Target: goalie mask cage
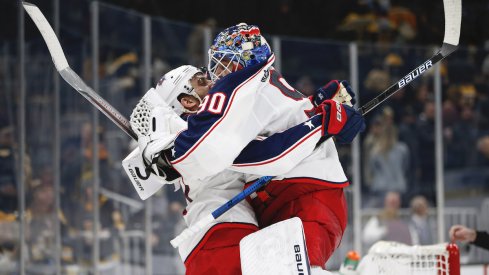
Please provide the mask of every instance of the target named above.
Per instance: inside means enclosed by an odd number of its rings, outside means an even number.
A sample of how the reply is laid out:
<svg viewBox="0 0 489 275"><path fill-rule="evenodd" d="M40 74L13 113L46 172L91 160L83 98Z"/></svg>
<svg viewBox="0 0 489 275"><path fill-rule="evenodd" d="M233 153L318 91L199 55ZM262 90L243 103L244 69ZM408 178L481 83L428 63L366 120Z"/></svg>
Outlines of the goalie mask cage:
<svg viewBox="0 0 489 275"><path fill-rule="evenodd" d="M423 246L410 246L395 242L380 241L374 244L370 249L368 253L362 260L358 268L358 274L365 275L371 275L375 274L384 275L406 275L410 274L423 275L460 275L460 259L458 247L454 244L439 244Z"/></svg>

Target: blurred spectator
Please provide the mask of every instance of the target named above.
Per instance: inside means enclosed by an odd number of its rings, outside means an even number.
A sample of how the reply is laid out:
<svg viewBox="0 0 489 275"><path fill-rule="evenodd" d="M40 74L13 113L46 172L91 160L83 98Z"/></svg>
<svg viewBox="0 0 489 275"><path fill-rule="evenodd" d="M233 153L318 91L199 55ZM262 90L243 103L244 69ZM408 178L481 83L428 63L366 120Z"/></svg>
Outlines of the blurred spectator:
<svg viewBox="0 0 489 275"><path fill-rule="evenodd" d="M401 203L401 195L397 192L388 192L385 197L384 202L384 207L378 216L374 216L369 219L364 228L362 233L364 244L368 247L380 240L401 242L410 245L412 244L412 236L408 224L399 218L399 210Z"/></svg>
<svg viewBox="0 0 489 275"><path fill-rule="evenodd" d="M112 190L117 190L122 189L121 192L123 192L125 188L121 188L120 184L113 182L112 177L112 171L109 151L107 149L105 135L105 128L100 126L96 129L98 137L98 150L97 152L99 161L100 171L100 179L103 186ZM93 177L92 173L93 157L93 125L90 123L85 123L82 125L81 140L81 144L83 152L83 158L84 160L82 168L82 173L81 177L86 179Z"/></svg>
<svg viewBox="0 0 489 275"><path fill-rule="evenodd" d="M13 133L14 129L10 125L1 129L0 130L0 212L5 212L10 213L17 210L17 195L18 158L17 145L14 139ZM24 157L24 173L25 181L27 184L27 188L32 182L32 173L31 160L30 156L26 154Z"/></svg>
<svg viewBox="0 0 489 275"><path fill-rule="evenodd" d="M16 262L18 247L19 225L16 212L18 208L17 177L16 163L17 159L15 150L12 127L4 127L0 129L0 233L0 270L5 271L5 274L14 274L15 260ZM30 166L25 168L30 170Z"/></svg>
<svg viewBox="0 0 489 275"><path fill-rule="evenodd" d="M413 107L414 111L416 114L420 114L425 111L425 106L427 101L432 101L432 93L430 93L430 86L429 84L425 82L426 83L421 83L421 85L417 86L415 93L415 97Z"/></svg>
<svg viewBox="0 0 489 275"><path fill-rule="evenodd" d="M459 103L462 108L466 107L469 108L474 108L475 106L477 94L477 90L473 84L468 84L470 85L461 85L459 86L460 94L460 101Z"/></svg>
<svg viewBox="0 0 489 275"><path fill-rule="evenodd" d="M54 260L55 252L55 230L57 215L54 205L54 201L55 195L52 181L48 181L49 177L44 177L44 180L35 180L39 184L33 188L29 201L29 205L27 211L29 235L28 240L29 249L31 261L38 263L48 264Z"/></svg>
<svg viewBox="0 0 489 275"><path fill-rule="evenodd" d="M444 138L446 149L445 166L447 169L454 168L463 168L470 165L474 165L475 161L475 152L473 149L476 142L478 131L476 124L474 110L472 107L463 106L460 112L460 117L457 123L451 127L444 127Z"/></svg>
<svg viewBox="0 0 489 275"><path fill-rule="evenodd" d="M93 215L94 211L94 202L93 183L91 179L87 179L82 185L83 193L80 198L76 203L78 206L76 211L72 213L69 226L72 232L70 242L66 245L73 249L77 261L87 261L91 260L91 256L94 239L93 233L94 225ZM106 196L99 195L98 200L99 214L100 218L96 225L98 228L98 238L100 246L100 260L105 261L113 260L116 255L113 244L116 233L124 229L124 223L122 222L120 213L116 210L112 202Z"/></svg>
<svg viewBox="0 0 489 275"><path fill-rule="evenodd" d="M429 214L429 207L428 202L425 197L421 196L415 196L410 203L412 213L410 219L410 226L412 230L412 237L413 245L432 245L435 241L435 222L430 219Z"/></svg>
<svg viewBox="0 0 489 275"><path fill-rule="evenodd" d="M107 100L123 114L130 114L132 105L126 103L134 101L140 97L140 81L139 58L136 52L133 51L122 54L113 60L108 61L105 67L106 78L104 83L109 87Z"/></svg>
<svg viewBox="0 0 489 275"><path fill-rule="evenodd" d="M394 42L403 43L413 40L417 34L417 21L416 16L412 11L407 8L399 6L390 8L388 14L389 20L396 31L397 36Z"/></svg>
<svg viewBox="0 0 489 275"><path fill-rule="evenodd" d="M390 84L390 74L386 71L381 69L375 68L371 70L370 70L364 82L364 84L365 88L366 88L372 92L377 93L381 92L388 88Z"/></svg>
<svg viewBox="0 0 489 275"><path fill-rule="evenodd" d="M382 120L381 115L376 115L372 120L370 124L369 129L365 138L363 142L363 153L362 151L363 163L367 164L371 157L372 149L376 141L382 133ZM363 165L364 175L364 180L367 186L371 186L373 178L372 171L368 165Z"/></svg>
<svg viewBox="0 0 489 275"><path fill-rule="evenodd" d="M477 142L477 149L479 153L479 158L478 156L477 164L480 166L489 166L489 136L484 136L480 138L479 138Z"/></svg>
<svg viewBox="0 0 489 275"><path fill-rule="evenodd" d="M417 179L418 167L418 157L416 153L418 150L417 130L416 127L417 115L413 110L412 106L407 106L402 110L401 117L401 121L399 127L399 140L407 145L409 153L409 160L408 171L406 175L407 182L411 185L414 185ZM411 188L408 189L411 190Z"/></svg>
<svg viewBox="0 0 489 275"><path fill-rule="evenodd" d="M16 164L16 159L14 150L13 127L6 127L1 129L0 130L0 213L12 213L18 208L17 197L17 183L16 179L17 175Z"/></svg>
<svg viewBox="0 0 489 275"><path fill-rule="evenodd" d="M65 195L66 200L62 200L67 208L63 208L70 214L65 217L69 235L63 241L63 249L67 256L62 259L66 262L83 262L91 260L91 256L93 244L93 227L94 199L93 186L95 178L93 172L93 127L91 123L84 123L81 128L80 138L78 142L74 142L66 146L63 157L66 157L69 170L73 172L76 178L73 180L67 175L63 178L71 184L62 183L68 185L77 185L75 186L65 186ZM100 219L97 225L99 234L98 236L100 243L100 258L102 261L114 259L115 254L114 247L114 239L117 233L124 229L125 225L122 221L122 217L120 213L115 207L112 201L103 195L99 194L97 199L98 203ZM105 146L104 131L100 126L97 130L99 141L98 156L100 171L100 184L105 187L111 190L117 190L118 187L129 192L131 191L112 180L111 172L115 169L110 166L108 151ZM77 152L81 151L81 155Z"/></svg>
<svg viewBox="0 0 489 275"><path fill-rule="evenodd" d="M377 136L373 138L369 148L367 164L371 178L370 187L370 196L371 202L368 206L380 207L380 202L387 192L392 191L396 191L402 194L405 194L407 187L406 173L409 166L409 152L407 146L398 140L397 128L394 126L392 109L385 108L380 118L380 130Z"/></svg>
<svg viewBox="0 0 489 275"><path fill-rule="evenodd" d="M475 229L468 228L462 225L455 225L450 228L449 232L449 236L452 242L459 241L468 242L482 248L489 250L489 233L487 232L473 230Z"/></svg>
<svg viewBox="0 0 489 275"><path fill-rule="evenodd" d="M419 162L419 179L414 187L415 192L424 196L431 202L435 202L435 192L434 188L435 184L435 138L434 123L435 107L432 101L428 100L424 105L424 111L419 116L417 123L417 129L418 151L413 153L417 154Z"/></svg>

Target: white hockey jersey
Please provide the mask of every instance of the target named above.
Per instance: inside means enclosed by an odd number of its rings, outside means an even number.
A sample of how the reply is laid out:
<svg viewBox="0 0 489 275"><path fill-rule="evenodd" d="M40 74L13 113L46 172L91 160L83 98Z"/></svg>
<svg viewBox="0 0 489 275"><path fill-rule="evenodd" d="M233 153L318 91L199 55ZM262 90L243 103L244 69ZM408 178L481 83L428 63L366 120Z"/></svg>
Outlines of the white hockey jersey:
<svg viewBox="0 0 489 275"><path fill-rule="evenodd" d="M182 186L187 199L187 206L183 217L187 225L190 226L198 222L206 216L227 202L232 198L243 190L245 177L242 173L226 170L216 175L212 176L202 180L181 181ZM209 229L216 224L227 222L257 225L256 217L252 208L246 201L242 201L205 228L190 238L186 240L178 247L180 255L183 261L186 261L189 255L197 246ZM187 191L190 186L204 186L205 190L195 194L194 198L188 197Z"/></svg>
<svg viewBox="0 0 489 275"><path fill-rule="evenodd" d="M201 180L193 178L189 180L182 178L180 182L188 203L184 217L188 227L199 221L242 191L245 181L249 181L253 176L231 170L244 170L253 172L262 170L267 171L267 165L255 165L257 159L279 158L283 151L291 151L285 155L309 153L314 149L310 148L304 152L296 149L302 143L315 145L312 143L303 141L316 136L320 136L322 120L322 116L316 115L307 121L282 132L273 135L268 138L254 141L247 146L235 161L237 167L225 170L216 175L205 178ZM250 224L256 225L255 215L248 203L242 202L232 208L225 214L190 239L178 247L183 260L187 259L192 250L195 249L206 232L217 223L228 222ZM328 170L321 167L312 167L312 164L329 164L329 162L313 160L325 159L325 150L315 150L308 158L312 160L303 165L298 163L303 157L293 158L287 157L283 159L292 159L287 163L291 167L296 167L291 172L290 176L297 175L306 176L304 168L313 168L313 170L321 171ZM273 165L281 161L269 161ZM328 144L332 144L328 142L323 145L326 149ZM334 161L330 161L331 165L335 165ZM244 167L239 167L240 163ZM333 143L333 150L335 152Z"/></svg>
<svg viewBox="0 0 489 275"><path fill-rule="evenodd" d="M176 137L172 165L182 176L182 185L188 204L184 218L188 226L200 220L243 190L244 182L266 175L277 176L281 178L300 178L307 181L343 187L348 183L338 158L334 142L330 139L317 146L321 136L322 115L314 115L312 102L289 85L271 65L274 59L273 55L267 64L255 66L229 75L218 81L205 99L198 113L188 118L188 128ZM253 211L247 203L242 202L219 218L219 222L235 222L257 224ZM178 248L182 259L186 259L207 231L215 222ZM257 135L265 137L256 139Z"/></svg>
<svg viewBox="0 0 489 275"><path fill-rule="evenodd" d="M185 180L194 179L202 179L220 172L227 168L233 166L233 170L251 174L276 176L286 174L305 157L310 155L321 137L321 131L317 127L307 136L298 137L286 146L277 147L272 150L270 146L255 146L252 153L261 157L255 158L248 156L239 160L240 152L258 136L267 136L284 131L295 125L306 122L313 114L314 107L310 100L289 85L275 69L271 66L275 58L272 54L266 64L259 64L228 75L217 81L209 93L204 99L199 111L188 118L188 128L177 136L171 162L173 166L182 176ZM336 174L331 178L323 173L317 177L326 181L339 182L345 182L346 178L339 162L333 141L328 140L321 146L325 151L333 152L335 165ZM195 190L190 189L190 195Z"/></svg>

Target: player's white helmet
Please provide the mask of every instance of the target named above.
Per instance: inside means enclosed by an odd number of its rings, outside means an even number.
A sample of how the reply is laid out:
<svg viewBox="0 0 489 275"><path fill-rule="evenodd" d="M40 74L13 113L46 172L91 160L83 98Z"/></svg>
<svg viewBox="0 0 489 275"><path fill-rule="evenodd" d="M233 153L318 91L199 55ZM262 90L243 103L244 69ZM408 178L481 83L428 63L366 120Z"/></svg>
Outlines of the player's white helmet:
<svg viewBox="0 0 489 275"><path fill-rule="evenodd" d="M191 112L190 110L186 110L181 104L178 97L182 94L192 95L200 101L202 100L194 90L190 82L193 76L201 71L197 68L193 66L189 65L184 65L172 70L164 75L160 80L157 85L155 89L158 95L160 95L164 101L170 105L175 112L179 115L183 113L184 111Z"/></svg>

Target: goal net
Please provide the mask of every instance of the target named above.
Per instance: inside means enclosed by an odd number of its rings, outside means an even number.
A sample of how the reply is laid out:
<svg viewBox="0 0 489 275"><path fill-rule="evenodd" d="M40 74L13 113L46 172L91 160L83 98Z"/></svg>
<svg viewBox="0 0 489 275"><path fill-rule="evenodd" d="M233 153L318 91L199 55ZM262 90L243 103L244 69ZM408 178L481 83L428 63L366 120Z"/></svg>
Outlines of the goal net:
<svg viewBox="0 0 489 275"><path fill-rule="evenodd" d="M439 244L424 246L410 246L395 242L380 241L373 245L366 256L361 261L357 270L357 274L366 275L376 274L406 275L410 274L423 275L460 275L460 264L458 247L454 244Z"/></svg>

